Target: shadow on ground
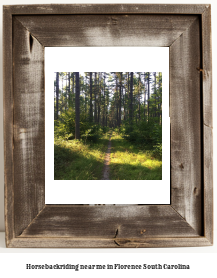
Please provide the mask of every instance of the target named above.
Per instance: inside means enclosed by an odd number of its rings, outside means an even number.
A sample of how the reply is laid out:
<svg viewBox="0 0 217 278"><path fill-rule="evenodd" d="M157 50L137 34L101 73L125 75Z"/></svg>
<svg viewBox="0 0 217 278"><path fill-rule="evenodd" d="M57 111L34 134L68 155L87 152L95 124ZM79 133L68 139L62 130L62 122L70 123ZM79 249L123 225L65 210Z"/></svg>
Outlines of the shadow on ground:
<svg viewBox="0 0 217 278"><path fill-rule="evenodd" d="M90 154L88 152L84 155L80 149L74 151L69 148L56 145L54 149L54 180L101 180L103 176L104 159L105 151L100 158ZM134 165L127 163L110 163L110 179L117 180L162 180L162 167L156 167L151 169L142 165ZM102 144L106 150L108 144L108 140L104 139L100 139L98 144L85 145L87 148L87 150L96 152L99 148L99 144ZM115 149L123 152L127 148L119 146L119 147ZM136 154L140 150L134 149L129 151Z"/></svg>

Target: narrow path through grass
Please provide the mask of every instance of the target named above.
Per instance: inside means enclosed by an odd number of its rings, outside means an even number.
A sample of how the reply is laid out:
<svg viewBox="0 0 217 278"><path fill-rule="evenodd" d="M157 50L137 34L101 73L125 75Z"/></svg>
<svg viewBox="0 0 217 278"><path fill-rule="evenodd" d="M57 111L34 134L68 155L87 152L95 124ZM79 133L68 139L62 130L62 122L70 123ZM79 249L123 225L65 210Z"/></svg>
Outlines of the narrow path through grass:
<svg viewBox="0 0 217 278"><path fill-rule="evenodd" d="M111 141L112 133L110 133L109 143L108 144L108 148L106 152L104 163L103 174L102 180L109 180L109 165L110 161L111 145Z"/></svg>
<svg viewBox="0 0 217 278"><path fill-rule="evenodd" d="M97 143L85 143L84 141L72 140L60 140L62 139L55 140L54 149L54 179L57 180L162 180L162 162L154 157L150 151L145 150L145 146L136 146L129 142L116 132L112 133L108 133L102 136ZM111 140L109 143L109 136Z"/></svg>

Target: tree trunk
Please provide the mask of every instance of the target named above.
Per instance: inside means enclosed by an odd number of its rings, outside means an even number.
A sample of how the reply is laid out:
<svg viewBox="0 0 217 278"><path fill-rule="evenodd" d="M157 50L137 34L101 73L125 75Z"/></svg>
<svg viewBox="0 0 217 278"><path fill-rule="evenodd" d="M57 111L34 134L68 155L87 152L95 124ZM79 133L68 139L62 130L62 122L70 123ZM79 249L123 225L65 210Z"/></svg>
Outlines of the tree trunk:
<svg viewBox="0 0 217 278"><path fill-rule="evenodd" d="M76 74L76 86L75 103L75 139L76 139L80 140L80 91L79 76L79 72L74 73Z"/></svg>
<svg viewBox="0 0 217 278"><path fill-rule="evenodd" d="M106 97L105 93L106 95L105 90L106 82L105 81L106 77L106 73L104 71L104 86L103 101L103 107L104 105L103 112L103 120L102 124L104 128L105 124L105 108L106 110L105 105L105 97Z"/></svg>
<svg viewBox="0 0 217 278"><path fill-rule="evenodd" d="M130 83L130 96L129 111L129 122L131 126L133 119L133 72L131 72Z"/></svg>
<svg viewBox="0 0 217 278"><path fill-rule="evenodd" d="M97 123L97 72L95 72L95 85L94 92L95 96L94 101L95 99L94 106L94 122Z"/></svg>
<svg viewBox="0 0 217 278"><path fill-rule="evenodd" d="M98 124L100 124L100 120L101 106L101 73L99 73L98 84Z"/></svg>
<svg viewBox="0 0 217 278"><path fill-rule="evenodd" d="M150 115L149 106L150 92L150 82L149 78L150 74L148 71L148 120Z"/></svg>
<svg viewBox="0 0 217 278"><path fill-rule="evenodd" d="M90 72L90 106L89 117L91 124L93 121L93 113L92 98L92 72Z"/></svg>
<svg viewBox="0 0 217 278"><path fill-rule="evenodd" d="M139 78L138 83L139 81L138 88L138 94L139 108L139 122L140 120L140 72L139 74Z"/></svg>
<svg viewBox="0 0 217 278"><path fill-rule="evenodd" d="M127 90L128 98L127 103L128 101L128 107L130 104L130 83L129 76L129 72L126 74L128 75L127 80L127 85L128 89ZM129 112L127 114L129 119L130 116L129 117L130 114L129 109L129 107L127 112Z"/></svg>
<svg viewBox="0 0 217 278"><path fill-rule="evenodd" d="M155 102L155 106L154 113L154 117L156 117L156 105L157 107L156 98L156 92L157 94L156 85L156 71L154 74L155 85L154 86L154 92L155 96L154 94Z"/></svg>
<svg viewBox="0 0 217 278"><path fill-rule="evenodd" d="M63 97L64 99L63 87L64 75L62 75L62 88L61 93L62 99L60 107L60 111L62 115L62 111L64 104Z"/></svg>
<svg viewBox="0 0 217 278"><path fill-rule="evenodd" d="M121 97L122 87L122 71L120 74L120 81L119 96L119 127L121 124L121 99L122 95Z"/></svg>
<svg viewBox="0 0 217 278"><path fill-rule="evenodd" d="M109 110L108 112L109 106L109 91L107 91L106 96L106 120L105 118L106 122L106 128L108 125L108 116L109 112L108 114Z"/></svg>
<svg viewBox="0 0 217 278"><path fill-rule="evenodd" d="M118 76L116 72L116 84L115 95L116 95L115 99L116 103L116 128L119 124L119 111L118 96Z"/></svg>
<svg viewBox="0 0 217 278"><path fill-rule="evenodd" d="M59 110L58 112L59 108L59 72L56 72L56 120L58 120L58 114Z"/></svg>
<svg viewBox="0 0 217 278"><path fill-rule="evenodd" d="M145 112L146 104L146 74L144 71L144 121L146 117L146 110Z"/></svg>
<svg viewBox="0 0 217 278"><path fill-rule="evenodd" d="M72 94L72 100L71 104L72 102L72 107L74 107L74 102L75 88L75 80L74 76L75 78L75 74L73 71L73 81Z"/></svg>
<svg viewBox="0 0 217 278"><path fill-rule="evenodd" d="M159 93L160 97L159 112L159 119L161 126L162 124L162 76L160 72L159 73Z"/></svg>
<svg viewBox="0 0 217 278"><path fill-rule="evenodd" d="M124 114L124 122L126 119L126 87L123 87L122 91L123 99Z"/></svg>
<svg viewBox="0 0 217 278"><path fill-rule="evenodd" d="M68 73L68 108L70 105L71 98L70 95L70 84L71 76L69 71Z"/></svg>

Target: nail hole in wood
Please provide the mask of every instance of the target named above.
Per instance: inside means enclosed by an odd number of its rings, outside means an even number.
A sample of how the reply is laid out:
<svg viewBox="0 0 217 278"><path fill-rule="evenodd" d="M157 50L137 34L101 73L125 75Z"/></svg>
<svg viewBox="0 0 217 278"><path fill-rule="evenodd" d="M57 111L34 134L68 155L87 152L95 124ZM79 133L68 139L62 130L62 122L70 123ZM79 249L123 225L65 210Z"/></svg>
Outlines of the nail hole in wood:
<svg viewBox="0 0 217 278"><path fill-rule="evenodd" d="M196 196L197 192L197 187L195 187L194 189L194 193Z"/></svg>
<svg viewBox="0 0 217 278"><path fill-rule="evenodd" d="M32 51L33 41L33 36L32 38L31 34L29 34L29 41L30 49L30 53Z"/></svg>

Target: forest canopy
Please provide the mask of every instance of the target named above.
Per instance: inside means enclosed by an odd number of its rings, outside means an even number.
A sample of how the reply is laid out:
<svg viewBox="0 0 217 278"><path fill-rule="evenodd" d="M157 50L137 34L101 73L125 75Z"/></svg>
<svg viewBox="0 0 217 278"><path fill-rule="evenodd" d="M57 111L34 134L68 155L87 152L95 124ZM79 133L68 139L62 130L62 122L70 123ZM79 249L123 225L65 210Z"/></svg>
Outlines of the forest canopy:
<svg viewBox="0 0 217 278"><path fill-rule="evenodd" d="M65 141L72 140L79 140L85 142L97 143L102 135L112 130L118 133L125 140L144 149L152 151L153 154L161 160L162 153L162 72L54 72L54 137Z"/></svg>

